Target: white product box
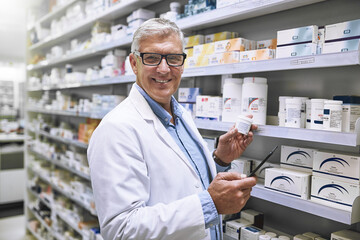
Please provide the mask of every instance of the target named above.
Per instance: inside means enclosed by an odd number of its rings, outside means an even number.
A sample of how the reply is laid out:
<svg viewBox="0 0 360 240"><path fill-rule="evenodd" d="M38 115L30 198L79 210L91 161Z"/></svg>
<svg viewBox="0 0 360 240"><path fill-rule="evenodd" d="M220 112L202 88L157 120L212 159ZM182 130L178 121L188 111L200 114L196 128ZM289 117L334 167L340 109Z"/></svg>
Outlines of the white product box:
<svg viewBox="0 0 360 240"><path fill-rule="evenodd" d="M354 39L350 40L340 41L332 42L328 42L324 43L322 51L322 53L328 53L345 52L359 50L360 40L360 39Z"/></svg>
<svg viewBox="0 0 360 240"><path fill-rule="evenodd" d="M276 49L277 45L277 39L275 39L277 38L273 39L257 41L256 49Z"/></svg>
<svg viewBox="0 0 360 240"><path fill-rule="evenodd" d="M241 218L246 220L250 222L255 226L259 228L263 228L264 218L264 214L260 212L256 211L252 209L245 209L247 210L242 210L240 213Z"/></svg>
<svg viewBox="0 0 360 240"><path fill-rule="evenodd" d="M196 108L196 104L190 103L180 103L180 105L184 107L186 111L188 111L194 120L195 116Z"/></svg>
<svg viewBox="0 0 360 240"><path fill-rule="evenodd" d="M265 185L264 183L265 188L271 189L277 191L296 197L304 199L308 199L310 190L310 180L311 174L308 173L295 171L287 169L277 168L269 168L265 170Z"/></svg>
<svg viewBox="0 0 360 240"><path fill-rule="evenodd" d="M256 50L253 50L240 52L240 62L247 62L261 60L265 60L274 59L276 50L274 49L260 49Z"/></svg>
<svg viewBox="0 0 360 240"><path fill-rule="evenodd" d="M343 104L342 113L342 130L345 132L354 132L355 130L356 119L360 118L360 104Z"/></svg>
<svg viewBox="0 0 360 240"><path fill-rule="evenodd" d="M241 51L254 50L256 46L256 45L255 41L250 40L242 38L232 38L234 39L230 39L214 42L215 46L214 53L221 53L233 51Z"/></svg>
<svg viewBox="0 0 360 240"><path fill-rule="evenodd" d="M303 171L311 173L312 172L313 162L313 157L315 149L294 147L282 145L281 148L281 157L280 161L281 163L281 167L294 170Z"/></svg>
<svg viewBox="0 0 360 240"><path fill-rule="evenodd" d="M208 60L209 66L217 65L222 64L226 64L239 63L240 61L240 52L238 51L233 51L231 52L218 53L210 55L209 54Z"/></svg>
<svg viewBox="0 0 360 240"><path fill-rule="evenodd" d="M178 102L189 103L196 103L196 97L201 94L201 89L199 88L179 88L178 91Z"/></svg>
<svg viewBox="0 0 360 240"><path fill-rule="evenodd" d="M280 166L279 164L269 163L267 162L262 165L262 166L258 171L257 170L255 174L258 178L258 181L264 181L265 177L265 170L269 168L280 168ZM261 160L253 160L253 169L255 169L261 162Z"/></svg>
<svg viewBox="0 0 360 240"><path fill-rule="evenodd" d="M236 4L240 2L240 0L217 0L216 2L216 6L217 10L219 8L225 7Z"/></svg>
<svg viewBox="0 0 360 240"><path fill-rule="evenodd" d="M155 12L153 11L141 8L138 9L132 12L132 14L127 17L127 23L129 23L135 20L139 19L143 19L145 20L150 19L155 17Z"/></svg>
<svg viewBox="0 0 360 240"><path fill-rule="evenodd" d="M335 232L331 234L331 240L349 240L360 239L360 233L350 230L340 230L342 231Z"/></svg>
<svg viewBox="0 0 360 240"><path fill-rule="evenodd" d="M333 24L327 25L325 27L326 36L325 37L325 41L336 39L340 39L358 36L360 36L360 18L356 20L350 21Z"/></svg>
<svg viewBox="0 0 360 240"><path fill-rule="evenodd" d="M310 25L312 26L308 26L290 29L278 31L277 34L277 46L288 44L310 43L317 43L318 39L318 26L314 25Z"/></svg>
<svg viewBox="0 0 360 240"><path fill-rule="evenodd" d="M277 47L276 52L276 58L281 58L296 57L312 55L316 55L317 49L317 44L315 43L308 43L304 44L300 44L292 45L289 46Z"/></svg>
<svg viewBox="0 0 360 240"><path fill-rule="evenodd" d="M198 95L196 98L196 117L205 118L209 118L213 120L221 120L222 108L222 98L223 97Z"/></svg>
<svg viewBox="0 0 360 240"><path fill-rule="evenodd" d="M204 44L204 35L195 35L191 36L184 38L185 46L185 48L188 48L196 46L194 45Z"/></svg>
<svg viewBox="0 0 360 240"><path fill-rule="evenodd" d="M230 172L237 172L241 174L245 174L248 176L251 172L252 160L245 158L238 158L240 159L235 159L235 160L231 162L231 168L227 171Z"/></svg>
<svg viewBox="0 0 360 240"><path fill-rule="evenodd" d="M257 240L259 239L259 235L263 235L265 232L265 231L261 229L254 226L246 226L241 228L241 232L240 239L243 240Z"/></svg>
<svg viewBox="0 0 360 240"><path fill-rule="evenodd" d="M354 184L336 180L329 179L325 177L313 176L312 175L311 196L311 200L315 202L320 203L324 205L341 209L348 211L352 211L352 205L354 201L360 194L360 188L359 184Z"/></svg>
<svg viewBox="0 0 360 240"><path fill-rule="evenodd" d="M241 228L246 226L250 226L252 224L248 221L243 219L235 219L237 220L227 221L226 224L225 231L226 235L227 235L233 238L238 239L239 239L240 233Z"/></svg>
<svg viewBox="0 0 360 240"><path fill-rule="evenodd" d="M359 184L360 172L360 156L340 154L341 153L335 153L320 151L314 151L313 171L313 175L347 182L352 183Z"/></svg>
<svg viewBox="0 0 360 240"><path fill-rule="evenodd" d="M315 240L316 237L320 237L320 235L316 233L310 232L306 232L301 235L303 235L312 239L313 240Z"/></svg>
<svg viewBox="0 0 360 240"><path fill-rule="evenodd" d="M184 64L184 68L191 68L196 67L197 61L197 57L187 57L185 60Z"/></svg>
<svg viewBox="0 0 360 240"><path fill-rule="evenodd" d="M214 48L215 44L213 43L208 43L204 44L196 45L193 47L193 56L205 55L209 55L214 54Z"/></svg>

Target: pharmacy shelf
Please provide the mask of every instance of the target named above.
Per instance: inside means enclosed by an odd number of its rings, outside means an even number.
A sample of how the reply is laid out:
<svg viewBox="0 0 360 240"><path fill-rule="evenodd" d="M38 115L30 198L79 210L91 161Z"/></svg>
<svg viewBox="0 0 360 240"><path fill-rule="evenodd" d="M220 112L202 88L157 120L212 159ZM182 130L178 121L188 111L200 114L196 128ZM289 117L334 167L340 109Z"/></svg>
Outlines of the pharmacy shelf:
<svg viewBox="0 0 360 240"><path fill-rule="evenodd" d="M79 234L81 235L83 239L86 239L86 237L81 229L78 228L78 224L77 223L70 220L69 219L66 215L61 212L56 212L57 216L59 216L59 218L60 218L73 229Z"/></svg>
<svg viewBox="0 0 360 240"><path fill-rule="evenodd" d="M32 51L43 49L55 45L79 35L87 31L90 31L96 21L101 20L110 21L118 18L124 16L128 15L135 10L142 7L158 2L160 0L129 0L125 1L122 1L118 4L111 7L99 14L93 17L87 18L81 21L62 33L57 35L48 37L44 40L33 45L28 49Z"/></svg>
<svg viewBox="0 0 360 240"><path fill-rule="evenodd" d="M222 8L217 9L199 14L187 17L176 21L177 25L183 30L198 30L221 25L242 20L264 15L285 10L316 3L325 0L304 0L300 1L294 0L265 0L263 1L244 1L241 3L235 4Z"/></svg>
<svg viewBox="0 0 360 240"><path fill-rule="evenodd" d="M44 199L37 193L32 190L30 186L27 186L28 191L34 195L36 197L50 209L53 210L49 203Z"/></svg>
<svg viewBox="0 0 360 240"><path fill-rule="evenodd" d="M203 67L191 68L186 68L182 77L188 77L207 76L229 74L237 74L261 72L278 71L317 68L325 68L346 66L359 65L360 63L360 56L359 51L348 51L350 52L336 53L324 54L309 56L276 59L247 62L231 64L226 64Z"/></svg>
<svg viewBox="0 0 360 240"><path fill-rule="evenodd" d="M88 146L88 144L75 140L69 139L64 138L52 135L44 131L40 130L41 131L35 132L37 133L48 138L58 141L68 144L69 144L82 148L87 148Z"/></svg>
<svg viewBox="0 0 360 240"><path fill-rule="evenodd" d="M72 111L56 110L46 110L39 108L32 107L28 107L27 110L29 112L33 112L47 114L58 115L69 116L80 117L87 118L91 118L92 114L90 113L80 113Z"/></svg>
<svg viewBox="0 0 360 240"><path fill-rule="evenodd" d="M330 207L316 203L311 201L298 198L292 196L267 189L261 184L258 184L252 188L251 196L277 204L302 211L311 214L325 218L335 221L350 225L356 223L360 221L360 195L354 200L352 212Z"/></svg>
<svg viewBox="0 0 360 240"><path fill-rule="evenodd" d="M28 223L26 227L34 237L38 240L46 240L43 238L32 229Z"/></svg>
<svg viewBox="0 0 360 240"><path fill-rule="evenodd" d="M38 214L32 209L32 205L30 204L28 204L27 207L33 214L38 221L46 228L48 232L53 233L52 229Z"/></svg>
<svg viewBox="0 0 360 240"><path fill-rule="evenodd" d="M330 131L318 130L299 128L293 128L283 127L268 125L259 125L258 130L254 131L254 135L259 136L288 139L304 141L315 142L348 146L356 147L356 146L360 145L360 119L357 120L356 125L355 133L334 132ZM233 125L233 123L195 119L196 126L200 129L215 131L225 132L229 130Z"/></svg>
<svg viewBox="0 0 360 240"><path fill-rule="evenodd" d="M51 185L54 190L60 193L77 204L85 209L90 212L93 216L97 216L95 209L92 209L80 200L76 198L69 193L68 193L63 190L58 186L51 181L48 177L44 176L36 171L30 168L31 171L45 182Z"/></svg>
<svg viewBox="0 0 360 240"><path fill-rule="evenodd" d="M44 91L53 90L58 90L74 88L80 88L87 87L100 86L116 84L120 84L131 83L135 82L136 78L135 75L124 75L122 76L110 78L103 78L95 80L80 82L82 83L67 84L63 84L59 86L55 87L50 87L34 88L27 90L30 92Z"/></svg>
<svg viewBox="0 0 360 240"><path fill-rule="evenodd" d="M31 149L29 149L29 153L30 152L40 158L54 164L55 165L62 168L67 170L77 175L78 176L83 178L87 180L90 180L90 175L88 175L71 167L66 165L67 164L62 163L58 160L56 160L49 158L44 155L43 154Z"/></svg>
<svg viewBox="0 0 360 240"><path fill-rule="evenodd" d="M26 140L26 136L22 135L12 134L0 134L0 143L3 142L22 142Z"/></svg>
<svg viewBox="0 0 360 240"><path fill-rule="evenodd" d="M121 39L115 40L110 42L77 52L69 54L57 59L48 60L44 60L35 65L31 64L27 66L27 70L29 71L49 68L52 67L56 67L64 65L68 63L71 63L83 60L95 56L105 56L106 52L115 48L126 47L130 47L132 40L132 34Z"/></svg>

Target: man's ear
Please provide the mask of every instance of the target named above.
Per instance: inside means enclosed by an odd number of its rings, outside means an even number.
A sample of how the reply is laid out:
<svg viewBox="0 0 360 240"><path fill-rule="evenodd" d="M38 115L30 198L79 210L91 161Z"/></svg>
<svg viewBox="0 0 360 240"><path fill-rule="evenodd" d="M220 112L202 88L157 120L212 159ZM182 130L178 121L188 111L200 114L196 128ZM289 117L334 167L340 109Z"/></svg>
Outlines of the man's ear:
<svg viewBox="0 0 360 240"><path fill-rule="evenodd" d="M135 75L137 75L137 60L136 56L132 53L129 55L129 59L131 67Z"/></svg>

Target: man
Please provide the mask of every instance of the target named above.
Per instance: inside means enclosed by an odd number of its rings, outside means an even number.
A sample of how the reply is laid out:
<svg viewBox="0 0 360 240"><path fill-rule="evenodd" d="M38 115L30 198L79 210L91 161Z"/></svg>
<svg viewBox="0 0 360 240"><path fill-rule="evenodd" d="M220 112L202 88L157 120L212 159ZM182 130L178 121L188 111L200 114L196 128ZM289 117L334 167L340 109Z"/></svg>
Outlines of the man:
<svg viewBox="0 0 360 240"><path fill-rule="evenodd" d="M173 23L163 19L151 19L144 23L134 34L130 57L130 62L136 77L136 82L133 86L127 99L106 115L91 137L88 154L92 183L102 236L107 240L114 239L135 239L139 240L156 239L187 240L209 239L221 240L220 214L229 214L239 212L250 197L251 187L257 183L254 177L245 178L236 173L220 173L216 176L216 161L219 168L227 166L245 150L252 140L252 131L245 137L234 128L220 137L218 147L212 156L189 114L176 101L172 96L179 88L185 57L182 31Z"/></svg>

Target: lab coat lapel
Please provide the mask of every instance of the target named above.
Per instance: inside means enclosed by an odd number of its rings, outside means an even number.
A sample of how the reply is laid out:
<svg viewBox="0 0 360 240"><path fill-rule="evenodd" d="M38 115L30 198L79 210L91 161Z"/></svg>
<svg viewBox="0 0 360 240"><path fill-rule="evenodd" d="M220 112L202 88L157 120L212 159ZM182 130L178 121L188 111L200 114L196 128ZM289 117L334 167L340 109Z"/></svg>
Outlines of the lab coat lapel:
<svg viewBox="0 0 360 240"><path fill-rule="evenodd" d="M145 120L149 120L153 122L155 129L160 139L174 151L179 157L190 169L194 175L198 178L198 177L195 171L187 158L180 148L173 139L161 122L152 110L144 97L139 92L134 85L133 85L129 95L130 100L133 102L135 107L141 115Z"/></svg>

